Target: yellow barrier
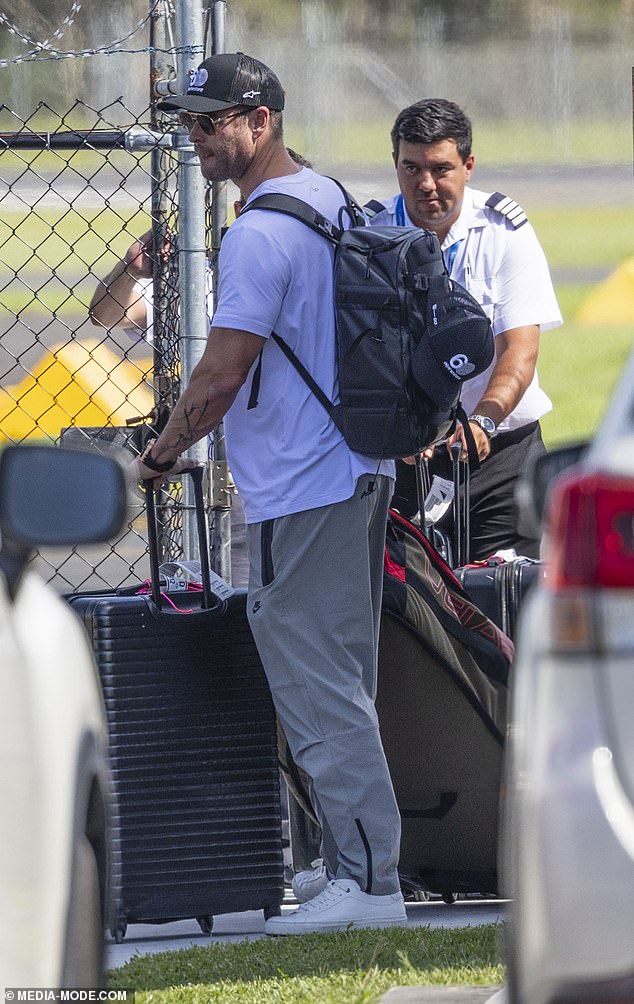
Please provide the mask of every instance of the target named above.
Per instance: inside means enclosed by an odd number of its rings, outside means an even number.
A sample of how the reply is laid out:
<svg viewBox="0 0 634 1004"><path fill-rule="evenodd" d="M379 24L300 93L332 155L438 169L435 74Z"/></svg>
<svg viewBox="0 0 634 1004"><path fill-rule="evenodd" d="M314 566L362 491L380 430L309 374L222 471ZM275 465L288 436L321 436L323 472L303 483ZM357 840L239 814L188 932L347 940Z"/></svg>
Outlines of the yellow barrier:
<svg viewBox="0 0 634 1004"><path fill-rule="evenodd" d="M634 323L634 257L622 263L618 268L585 299L578 311L575 320L580 325L628 325Z"/></svg>
<svg viewBox="0 0 634 1004"><path fill-rule="evenodd" d="M18 384L0 389L0 440L19 442L26 439L46 437L57 440L62 428L72 425L99 427L109 425L125 425L126 419L149 414L154 406L154 396L151 384L152 360L144 359L133 362L119 357L108 347L96 341L69 342L45 354L33 372Z"/></svg>

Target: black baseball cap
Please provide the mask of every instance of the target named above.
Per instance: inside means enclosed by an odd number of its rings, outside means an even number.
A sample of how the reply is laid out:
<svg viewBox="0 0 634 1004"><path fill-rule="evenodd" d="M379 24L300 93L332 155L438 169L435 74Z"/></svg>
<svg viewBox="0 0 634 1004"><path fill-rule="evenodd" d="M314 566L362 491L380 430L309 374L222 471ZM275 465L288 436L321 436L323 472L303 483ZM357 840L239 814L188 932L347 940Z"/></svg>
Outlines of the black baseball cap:
<svg viewBox="0 0 634 1004"><path fill-rule="evenodd" d="M265 64L241 52L215 54L205 60L194 70L190 71L190 81L186 94L167 98L158 103L158 109L164 111L190 111L196 113L208 113L237 106L265 106L272 110L281 111L284 107L285 93L278 78Z"/></svg>
<svg viewBox="0 0 634 1004"><path fill-rule="evenodd" d="M493 360L495 352L494 340L489 319L481 307L468 291L444 275L429 278L426 312L426 333L420 340L412 356L411 364L412 374L416 383L441 411L455 407L459 398L462 384L485 371Z"/></svg>

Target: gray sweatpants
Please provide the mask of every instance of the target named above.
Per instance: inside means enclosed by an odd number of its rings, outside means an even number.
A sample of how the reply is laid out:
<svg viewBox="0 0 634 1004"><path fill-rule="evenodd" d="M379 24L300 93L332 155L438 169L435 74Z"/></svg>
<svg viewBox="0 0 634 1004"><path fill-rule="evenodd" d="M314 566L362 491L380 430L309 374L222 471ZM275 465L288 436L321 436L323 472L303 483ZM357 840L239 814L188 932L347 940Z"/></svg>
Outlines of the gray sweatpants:
<svg viewBox="0 0 634 1004"><path fill-rule="evenodd" d="M358 480L354 496L346 501L247 526L250 561L248 616L273 696L274 703L296 763L308 773L323 834L323 852L327 866L336 877L354 878L365 892L383 896L400 890L397 869L400 841L400 818L380 737L374 704L386 515L393 483L387 477L366 475Z"/></svg>

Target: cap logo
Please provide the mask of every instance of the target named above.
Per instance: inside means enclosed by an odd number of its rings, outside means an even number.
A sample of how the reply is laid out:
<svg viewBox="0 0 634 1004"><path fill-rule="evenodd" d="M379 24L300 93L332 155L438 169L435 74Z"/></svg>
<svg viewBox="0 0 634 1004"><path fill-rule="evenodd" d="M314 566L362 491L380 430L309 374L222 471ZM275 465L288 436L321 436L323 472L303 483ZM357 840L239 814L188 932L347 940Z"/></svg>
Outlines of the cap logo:
<svg viewBox="0 0 634 1004"><path fill-rule="evenodd" d="M443 364L451 375L458 378L465 378L475 370L475 366L471 363L466 355L461 353L457 353L447 362L446 360Z"/></svg>
<svg viewBox="0 0 634 1004"><path fill-rule="evenodd" d="M202 90L208 79L208 73L206 69L202 68L198 68L190 71L190 81L188 90Z"/></svg>
<svg viewBox="0 0 634 1004"><path fill-rule="evenodd" d="M257 96L259 96L261 92L259 91L252 90L244 93L243 92L242 98L248 99L252 99Z"/></svg>

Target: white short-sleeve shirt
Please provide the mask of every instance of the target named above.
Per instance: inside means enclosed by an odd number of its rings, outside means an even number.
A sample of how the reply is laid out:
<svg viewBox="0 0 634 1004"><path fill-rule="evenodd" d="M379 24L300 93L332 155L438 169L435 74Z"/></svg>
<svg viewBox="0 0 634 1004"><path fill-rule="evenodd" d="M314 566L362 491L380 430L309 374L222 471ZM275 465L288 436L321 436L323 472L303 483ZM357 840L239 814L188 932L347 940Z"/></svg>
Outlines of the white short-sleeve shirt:
<svg viewBox="0 0 634 1004"><path fill-rule="evenodd" d="M142 338L149 344L153 344L154 307L153 302L153 280L149 278L142 278L136 280L135 291L139 298L144 300L146 311L146 325L143 330L133 327L123 328L132 339ZM206 272L206 295L208 321L210 324L213 311L213 292L211 267L209 266Z"/></svg>
<svg viewBox="0 0 634 1004"><path fill-rule="evenodd" d="M443 254L457 244L450 270L451 277L465 287L481 305L491 320L494 335L512 328L535 324L543 331L563 324L546 259L532 225L528 222L515 229L510 221L499 212L485 205L491 194L466 187L461 212L442 244ZM537 372L516 408L500 424L499 431L510 431L537 420L552 409L552 402L540 387ZM496 362L495 357L490 367L483 373L463 385L462 402L467 414L473 413L487 386ZM386 209L372 218L372 225L397 225L397 195L383 203ZM405 225L413 226L404 206Z"/></svg>
<svg viewBox="0 0 634 1004"><path fill-rule="evenodd" d="M393 462L379 462L351 451L327 413L270 336L275 330L288 344L332 402L338 399L333 298L333 249L329 242L300 222L284 214L266 210L244 211L227 231L220 250L218 300L213 326L249 331L265 338L257 406L249 408L255 364L224 419L228 460L250 524L342 501L352 496L358 477L365 473L394 474ZM298 173L264 182L251 195L247 203L264 194L282 191L303 200L337 224L344 199L336 183L303 167Z"/></svg>

